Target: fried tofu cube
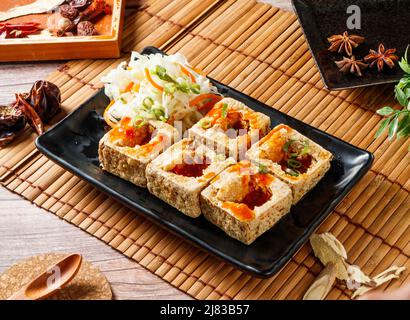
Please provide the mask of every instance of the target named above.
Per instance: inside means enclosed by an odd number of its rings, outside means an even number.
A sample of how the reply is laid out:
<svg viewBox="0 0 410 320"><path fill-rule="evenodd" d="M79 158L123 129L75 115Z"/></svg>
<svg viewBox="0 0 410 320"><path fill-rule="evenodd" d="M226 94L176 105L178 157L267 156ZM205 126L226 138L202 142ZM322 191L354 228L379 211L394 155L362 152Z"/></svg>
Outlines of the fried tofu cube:
<svg viewBox="0 0 410 320"><path fill-rule="evenodd" d="M212 150L192 139L186 138L173 145L149 164L146 169L147 185L149 191L156 196L179 210L186 215L194 218L201 215L200 202L200 193L216 175L228 166L236 162L231 158L226 158L224 154L218 154Z"/></svg>
<svg viewBox="0 0 410 320"><path fill-rule="evenodd" d="M242 103L231 98L224 98L219 102L208 112L206 116L194 125L189 131L189 137L194 138L199 140L210 148L218 152L222 152L238 161L245 159L245 153L252 144L256 142L268 132L270 127L270 118L263 114L252 110Z"/></svg>
<svg viewBox="0 0 410 320"><path fill-rule="evenodd" d="M140 187L146 187L146 178L145 173L147 164L169 147L178 135L178 131L171 126L160 121L153 121L133 123L130 118L124 118L117 127L113 128L103 136L99 143L99 157L100 165L102 169L121 178L129 181Z"/></svg>
<svg viewBox="0 0 410 320"><path fill-rule="evenodd" d="M213 179L208 187L201 192L201 207L204 217L220 228L228 235L248 245L278 222L281 218L289 212L292 202L292 193L289 186L269 173L261 172L257 166L246 160L244 160L232 166L230 166Z"/></svg>
<svg viewBox="0 0 410 320"><path fill-rule="evenodd" d="M258 143L254 144L246 154L247 159L262 167L286 183L291 187L293 195L293 203L295 204L321 180L330 167L333 156L331 153L319 145L288 126L281 123L273 129L263 138Z"/></svg>

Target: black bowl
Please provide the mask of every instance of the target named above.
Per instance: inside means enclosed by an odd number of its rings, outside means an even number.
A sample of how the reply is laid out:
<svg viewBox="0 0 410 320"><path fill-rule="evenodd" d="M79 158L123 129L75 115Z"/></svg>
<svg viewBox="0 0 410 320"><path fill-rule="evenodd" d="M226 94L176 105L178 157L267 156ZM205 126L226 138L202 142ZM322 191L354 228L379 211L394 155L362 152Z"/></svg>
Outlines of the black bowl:
<svg viewBox="0 0 410 320"><path fill-rule="evenodd" d="M406 48L410 42L409 34L410 8L410 0L292 0L293 5L313 56L320 72L323 81L326 87L331 90L339 90L388 83L396 82L404 75L397 62L395 69L389 69L386 65L383 72L379 73L376 68L368 68L363 71L363 76L359 77L352 74L342 74L334 62L341 60L343 55L328 51L329 45L327 38L335 34L341 34L345 31L365 37L365 42L352 51L357 59L361 59L368 54L370 49L376 50L381 42L387 48L396 48L398 57L404 56ZM347 30L347 18L352 15L347 12L347 8L352 5L360 7L361 21L361 30Z"/></svg>

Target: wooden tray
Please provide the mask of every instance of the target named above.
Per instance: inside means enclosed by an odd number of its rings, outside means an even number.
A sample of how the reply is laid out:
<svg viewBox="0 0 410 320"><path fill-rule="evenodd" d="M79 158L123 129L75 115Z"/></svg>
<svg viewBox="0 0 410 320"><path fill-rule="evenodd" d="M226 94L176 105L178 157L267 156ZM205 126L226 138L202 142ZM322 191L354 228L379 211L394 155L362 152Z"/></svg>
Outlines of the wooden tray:
<svg viewBox="0 0 410 320"><path fill-rule="evenodd" d="M82 37L81 36L65 37L29 38L8 39L0 40L0 62L23 61L52 60L84 59L91 58L116 58L120 56L122 32L125 8L125 0L113 0L112 11L111 35L102 35Z"/></svg>

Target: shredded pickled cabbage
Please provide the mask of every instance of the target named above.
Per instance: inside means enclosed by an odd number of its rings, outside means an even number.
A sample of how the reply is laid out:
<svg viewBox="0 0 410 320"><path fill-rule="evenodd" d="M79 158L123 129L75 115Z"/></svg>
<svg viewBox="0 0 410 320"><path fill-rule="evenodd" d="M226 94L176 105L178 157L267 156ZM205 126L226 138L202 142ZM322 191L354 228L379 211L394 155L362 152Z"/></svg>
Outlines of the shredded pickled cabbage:
<svg viewBox="0 0 410 320"><path fill-rule="evenodd" d="M190 101L203 94L213 93L218 94L216 89L204 75L190 65L182 54L178 53L166 57L160 54L142 55L133 51L130 61L121 63L116 69L110 71L102 80L105 84L105 93L112 101L107 111L111 123L116 123L126 116L133 119L158 120L171 123L175 121L181 121L185 129L190 127L204 116L194 106L190 106Z"/></svg>

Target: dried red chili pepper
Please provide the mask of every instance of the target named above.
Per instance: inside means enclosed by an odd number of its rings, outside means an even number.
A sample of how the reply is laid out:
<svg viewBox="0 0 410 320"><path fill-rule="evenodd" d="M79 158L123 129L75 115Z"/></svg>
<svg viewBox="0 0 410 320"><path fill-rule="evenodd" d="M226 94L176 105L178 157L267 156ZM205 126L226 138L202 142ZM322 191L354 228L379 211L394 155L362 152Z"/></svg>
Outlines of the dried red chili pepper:
<svg viewBox="0 0 410 320"><path fill-rule="evenodd" d="M79 16L76 20L75 22L86 21L93 21L101 15L104 14L111 14L112 10L111 11L111 6L107 4L105 0L94 0L84 11L80 12Z"/></svg>
<svg viewBox="0 0 410 320"><path fill-rule="evenodd" d="M44 127L43 122L48 123L53 116L61 110L61 92L57 86L50 82L41 80L35 82L29 93L16 94L16 101L12 104L8 106L0 106L0 147L4 146L14 140L26 125L26 121L38 134L44 133Z"/></svg>
<svg viewBox="0 0 410 320"><path fill-rule="evenodd" d="M31 34L37 33L42 30L39 23L31 22L27 22L29 23L20 23L16 24L6 23L0 23L0 37L5 38L22 38L27 36Z"/></svg>
<svg viewBox="0 0 410 320"><path fill-rule="evenodd" d="M11 142L21 133L24 128L26 124L26 119L22 111L18 108L16 108L12 105L8 105L6 106L0 106L0 147L3 147Z"/></svg>
<svg viewBox="0 0 410 320"><path fill-rule="evenodd" d="M44 127L43 122L42 122L40 117L35 110L25 99L22 94L16 94L16 107L20 109L24 114L27 121L32 128L36 131L38 135L41 135L44 131Z"/></svg>
<svg viewBox="0 0 410 320"><path fill-rule="evenodd" d="M26 99L29 103L34 109L39 116L41 120L47 123L51 120L51 118L59 112L61 108L61 93L59 89L56 85L52 83L47 81L40 80L35 82L30 91L28 99Z"/></svg>

